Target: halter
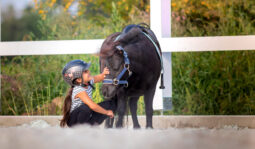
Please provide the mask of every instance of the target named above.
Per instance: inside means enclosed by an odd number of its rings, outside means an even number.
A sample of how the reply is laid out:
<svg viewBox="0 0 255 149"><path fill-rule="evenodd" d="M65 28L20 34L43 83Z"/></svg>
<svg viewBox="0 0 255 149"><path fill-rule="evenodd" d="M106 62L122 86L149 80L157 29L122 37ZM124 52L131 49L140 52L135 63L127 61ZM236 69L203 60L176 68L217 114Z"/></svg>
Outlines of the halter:
<svg viewBox="0 0 255 149"><path fill-rule="evenodd" d="M125 87L128 87L128 81L126 80L120 80L122 77L126 72L127 70L129 75L128 77L130 77L132 75L132 71L131 73L129 66L130 66L130 63L127 52L126 52L122 46L119 45L115 47L118 49L118 50L123 52L124 60L124 67L123 69L117 77L113 79L105 79L103 80L103 84L112 84L116 86L120 85L121 84L125 85Z"/></svg>

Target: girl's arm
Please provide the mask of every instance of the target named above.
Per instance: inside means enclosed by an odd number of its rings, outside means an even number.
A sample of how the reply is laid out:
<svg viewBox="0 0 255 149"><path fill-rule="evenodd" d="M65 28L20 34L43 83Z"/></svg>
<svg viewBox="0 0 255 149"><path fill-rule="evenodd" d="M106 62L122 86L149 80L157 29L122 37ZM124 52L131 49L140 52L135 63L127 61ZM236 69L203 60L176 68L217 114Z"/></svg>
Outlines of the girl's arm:
<svg viewBox="0 0 255 149"><path fill-rule="evenodd" d="M106 110L91 100L91 99L87 94L85 91L83 91L79 93L75 96L81 99L85 104L89 106L89 108L96 112L107 115L108 116L111 118L115 117L114 116L113 112L110 110Z"/></svg>
<svg viewBox="0 0 255 149"><path fill-rule="evenodd" d="M110 74L109 69L106 67L105 67L102 73L98 75L94 76L94 83L100 82L104 80L105 76L105 75Z"/></svg>

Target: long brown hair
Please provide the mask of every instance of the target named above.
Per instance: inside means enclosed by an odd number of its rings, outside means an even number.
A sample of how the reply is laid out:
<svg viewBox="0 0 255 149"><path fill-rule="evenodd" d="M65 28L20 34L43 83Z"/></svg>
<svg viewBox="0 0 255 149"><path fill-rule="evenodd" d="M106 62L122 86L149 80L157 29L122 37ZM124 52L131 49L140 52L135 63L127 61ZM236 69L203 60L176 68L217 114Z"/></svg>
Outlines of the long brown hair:
<svg viewBox="0 0 255 149"><path fill-rule="evenodd" d="M63 117L61 121L60 122L60 127L64 127L66 125L69 118L70 117L70 113L72 101L71 96L73 91L73 87L71 87L68 92L67 96L65 98L63 109Z"/></svg>

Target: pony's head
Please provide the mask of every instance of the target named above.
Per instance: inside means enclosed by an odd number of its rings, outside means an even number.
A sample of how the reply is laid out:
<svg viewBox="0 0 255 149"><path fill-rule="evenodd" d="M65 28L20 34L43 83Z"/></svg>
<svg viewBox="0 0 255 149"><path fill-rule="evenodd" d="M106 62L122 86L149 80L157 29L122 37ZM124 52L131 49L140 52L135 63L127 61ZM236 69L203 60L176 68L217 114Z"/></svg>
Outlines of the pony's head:
<svg viewBox="0 0 255 149"><path fill-rule="evenodd" d="M108 74L105 79L112 80L116 79L121 72L122 72L124 67L125 67L124 55L124 51L120 50L118 46L124 47L128 47L124 49L127 50L133 47L129 45L136 42L137 39L136 36L143 31L138 27L133 26L127 30L127 26L122 33L118 32L111 35L106 38L102 45L100 52L100 71L102 72L105 67L109 67L110 72L109 76ZM105 99L110 99L114 97L117 93L117 88L121 88L126 86L122 84L111 83L107 84L103 84L102 87L102 93ZM129 74L130 73L124 73L122 77L120 79L124 80L128 78Z"/></svg>

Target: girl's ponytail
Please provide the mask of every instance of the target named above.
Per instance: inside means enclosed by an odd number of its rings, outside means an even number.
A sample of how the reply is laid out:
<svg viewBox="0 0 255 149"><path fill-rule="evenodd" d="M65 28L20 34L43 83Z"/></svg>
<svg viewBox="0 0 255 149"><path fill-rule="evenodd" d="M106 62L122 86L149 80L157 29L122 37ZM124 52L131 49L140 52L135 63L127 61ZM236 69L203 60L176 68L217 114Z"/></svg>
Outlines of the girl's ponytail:
<svg viewBox="0 0 255 149"><path fill-rule="evenodd" d="M60 122L60 127L64 127L67 123L68 120L70 116L70 113L72 101L71 96L73 91L73 87L71 87L68 92L68 94L65 98L63 109L63 117L61 121Z"/></svg>

